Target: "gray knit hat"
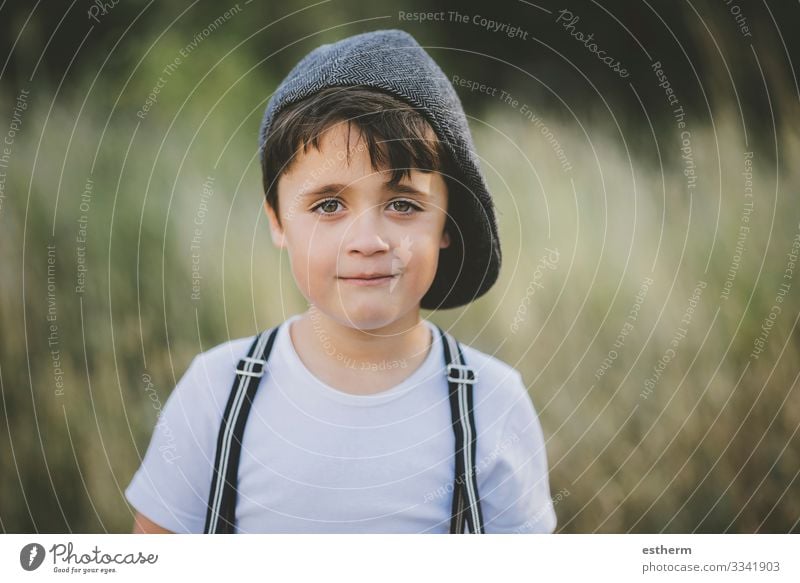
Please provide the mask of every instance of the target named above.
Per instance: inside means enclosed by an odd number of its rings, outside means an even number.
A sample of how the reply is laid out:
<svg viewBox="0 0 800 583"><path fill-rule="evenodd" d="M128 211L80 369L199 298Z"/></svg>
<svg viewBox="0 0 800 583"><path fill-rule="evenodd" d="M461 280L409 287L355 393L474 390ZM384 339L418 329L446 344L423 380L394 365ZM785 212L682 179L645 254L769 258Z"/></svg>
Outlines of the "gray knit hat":
<svg viewBox="0 0 800 583"><path fill-rule="evenodd" d="M450 234L451 246L440 250L439 264L433 284L422 300L421 307L428 310L458 307L469 303L489 290L499 275L501 255L493 202L478 164L471 135L460 99L442 70L412 36L402 30L392 29L359 34L334 43L321 45L303 58L280 84L267 105L261 126L259 140L259 153L262 160L271 122L281 109L327 87L364 86L387 92L406 102L423 114L453 159L455 169L447 181L450 187L448 211L457 228Z"/></svg>

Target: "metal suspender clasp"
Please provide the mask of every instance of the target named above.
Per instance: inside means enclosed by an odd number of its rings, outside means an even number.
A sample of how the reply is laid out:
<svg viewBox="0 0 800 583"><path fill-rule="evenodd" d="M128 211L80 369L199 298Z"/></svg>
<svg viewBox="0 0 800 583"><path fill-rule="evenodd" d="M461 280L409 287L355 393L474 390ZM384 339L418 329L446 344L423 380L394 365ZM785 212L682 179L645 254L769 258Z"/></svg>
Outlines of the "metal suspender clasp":
<svg viewBox="0 0 800 583"><path fill-rule="evenodd" d="M240 360L236 370L236 374L253 377L262 377L264 374L264 368L266 364L266 361L259 359L246 356ZM249 362L252 365L250 370L245 370Z"/></svg>
<svg viewBox="0 0 800 583"><path fill-rule="evenodd" d="M475 384L477 381L477 375L474 369L468 365L456 364L448 364L447 369L448 377L447 375L448 380L456 383Z"/></svg>

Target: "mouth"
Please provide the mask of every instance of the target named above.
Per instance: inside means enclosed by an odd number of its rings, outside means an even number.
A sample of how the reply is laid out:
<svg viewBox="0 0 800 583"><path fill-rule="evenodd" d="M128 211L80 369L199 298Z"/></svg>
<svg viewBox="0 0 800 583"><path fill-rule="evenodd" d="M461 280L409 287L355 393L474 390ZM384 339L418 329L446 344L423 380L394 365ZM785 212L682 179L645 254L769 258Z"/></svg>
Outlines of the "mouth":
<svg viewBox="0 0 800 583"><path fill-rule="evenodd" d="M353 277L339 277L338 279L347 283L362 286L376 286L388 283L398 277L399 277L399 274L360 274L359 276Z"/></svg>

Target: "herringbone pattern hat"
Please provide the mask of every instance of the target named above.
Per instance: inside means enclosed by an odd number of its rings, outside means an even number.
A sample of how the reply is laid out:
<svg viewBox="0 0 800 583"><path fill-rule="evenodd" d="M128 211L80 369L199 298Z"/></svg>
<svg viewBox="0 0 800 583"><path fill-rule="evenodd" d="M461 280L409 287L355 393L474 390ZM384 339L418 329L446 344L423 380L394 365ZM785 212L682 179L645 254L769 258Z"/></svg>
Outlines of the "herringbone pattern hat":
<svg viewBox="0 0 800 583"><path fill-rule="evenodd" d="M411 35L402 30L390 29L360 34L316 48L301 60L281 83L267 105L261 126L259 145L262 156L272 120L281 109L327 87L365 86L390 93L421 111L452 157L456 171L449 181L451 188L448 201L448 211L458 230L450 233L451 246L440 250L439 264L433 284L420 303L423 309L441 309L462 306L484 294L497 280L501 263L501 253L493 202L478 163L471 135L460 99L443 71Z"/></svg>

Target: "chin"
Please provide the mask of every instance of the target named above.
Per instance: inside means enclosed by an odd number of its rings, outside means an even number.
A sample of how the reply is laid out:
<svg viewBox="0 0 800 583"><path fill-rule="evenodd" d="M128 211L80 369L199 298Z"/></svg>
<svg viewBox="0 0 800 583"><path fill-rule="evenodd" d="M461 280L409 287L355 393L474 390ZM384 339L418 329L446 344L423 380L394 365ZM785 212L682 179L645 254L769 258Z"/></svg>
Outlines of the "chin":
<svg viewBox="0 0 800 583"><path fill-rule="evenodd" d="M400 317L401 313L392 307L385 304L381 305L376 305L372 302L365 302L364 304L352 306L338 306L336 311L338 315L337 319L341 324L352 328L366 331L379 329L391 324Z"/></svg>
<svg viewBox="0 0 800 583"><path fill-rule="evenodd" d="M397 319L396 315L383 312L379 313L372 311L365 311L356 313L350 312L343 314L344 323L350 327L364 331L377 330L391 324Z"/></svg>

